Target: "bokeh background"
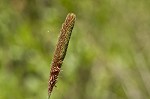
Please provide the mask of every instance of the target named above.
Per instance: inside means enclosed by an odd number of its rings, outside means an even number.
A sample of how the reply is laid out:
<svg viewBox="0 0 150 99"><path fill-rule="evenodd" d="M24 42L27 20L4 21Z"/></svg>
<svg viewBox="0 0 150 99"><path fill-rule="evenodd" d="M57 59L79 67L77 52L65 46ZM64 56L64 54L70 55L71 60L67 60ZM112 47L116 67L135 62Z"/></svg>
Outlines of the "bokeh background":
<svg viewBox="0 0 150 99"><path fill-rule="evenodd" d="M70 12L74 12L77 17L76 23L72 35L66 57L63 64L62 69L63 70L60 74L57 85L52 92L51 99L150 99L150 0L1 0L0 3L0 99L47 99L47 91L50 66L56 44L61 26L66 16Z"/></svg>

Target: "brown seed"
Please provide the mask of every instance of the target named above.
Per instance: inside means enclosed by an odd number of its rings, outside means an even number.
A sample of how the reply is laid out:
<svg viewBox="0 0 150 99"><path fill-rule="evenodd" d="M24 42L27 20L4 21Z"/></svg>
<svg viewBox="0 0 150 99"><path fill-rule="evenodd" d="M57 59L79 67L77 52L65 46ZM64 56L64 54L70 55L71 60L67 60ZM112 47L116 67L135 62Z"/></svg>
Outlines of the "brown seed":
<svg viewBox="0 0 150 99"><path fill-rule="evenodd" d="M56 48L54 54L54 55L51 66L49 81L48 90L48 96L50 97L52 91L54 86L57 86L55 85L57 81L57 80L60 70L62 64L66 54L69 42L73 28L75 23L76 15L72 13L69 13L66 18L65 22L62 25L62 29L60 31L60 35L58 39L58 44L57 42Z"/></svg>

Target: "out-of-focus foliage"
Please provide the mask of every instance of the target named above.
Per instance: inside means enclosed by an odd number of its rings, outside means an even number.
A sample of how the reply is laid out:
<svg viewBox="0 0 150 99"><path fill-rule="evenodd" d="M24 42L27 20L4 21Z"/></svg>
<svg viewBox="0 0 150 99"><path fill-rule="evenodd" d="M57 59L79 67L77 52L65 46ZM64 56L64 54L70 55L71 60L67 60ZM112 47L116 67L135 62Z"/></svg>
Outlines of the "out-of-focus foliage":
<svg viewBox="0 0 150 99"><path fill-rule="evenodd" d="M150 99L150 0L1 0L0 3L0 99L47 99L47 90L50 65L51 61L61 26L68 12L73 12L76 14L77 18L65 60L63 64L62 71L58 80L57 87L55 87L52 93L51 99Z"/></svg>

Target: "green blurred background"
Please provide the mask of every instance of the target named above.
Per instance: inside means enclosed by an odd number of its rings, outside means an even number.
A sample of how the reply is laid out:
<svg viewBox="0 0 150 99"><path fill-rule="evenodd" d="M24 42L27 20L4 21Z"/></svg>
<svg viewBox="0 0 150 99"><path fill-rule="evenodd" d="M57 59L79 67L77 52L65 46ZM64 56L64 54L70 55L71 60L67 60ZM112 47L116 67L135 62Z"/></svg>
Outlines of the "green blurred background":
<svg viewBox="0 0 150 99"><path fill-rule="evenodd" d="M47 99L47 89L51 62L61 26L64 21L66 16L69 12L73 12L76 14L77 18L70 42L67 54L62 67L62 71L60 74L57 85L52 92L51 99L150 99L150 0L1 0L0 3L0 99Z"/></svg>

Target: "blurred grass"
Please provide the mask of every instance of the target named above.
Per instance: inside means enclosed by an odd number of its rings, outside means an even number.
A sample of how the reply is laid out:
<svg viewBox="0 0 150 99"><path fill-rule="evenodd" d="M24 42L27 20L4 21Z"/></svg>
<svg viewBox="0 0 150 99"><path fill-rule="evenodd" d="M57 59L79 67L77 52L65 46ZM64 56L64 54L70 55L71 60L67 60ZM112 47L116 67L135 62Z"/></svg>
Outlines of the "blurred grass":
<svg viewBox="0 0 150 99"><path fill-rule="evenodd" d="M74 12L77 16L77 18L67 53L57 85L52 94L52 99L150 99L150 38L150 1L146 0L92 0L75 1L65 0L10 0L1 0L0 3L0 99L47 99L47 90L50 64L61 26L68 12Z"/></svg>

